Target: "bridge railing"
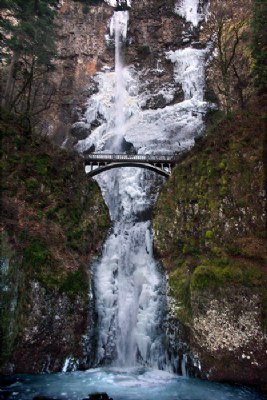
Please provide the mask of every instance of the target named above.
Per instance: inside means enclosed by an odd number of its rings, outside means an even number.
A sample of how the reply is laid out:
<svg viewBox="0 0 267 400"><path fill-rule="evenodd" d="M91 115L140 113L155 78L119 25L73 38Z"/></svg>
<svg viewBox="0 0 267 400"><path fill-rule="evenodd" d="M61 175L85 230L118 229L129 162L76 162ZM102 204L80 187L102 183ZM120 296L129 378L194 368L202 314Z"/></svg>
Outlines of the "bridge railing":
<svg viewBox="0 0 267 400"><path fill-rule="evenodd" d="M109 160L116 161L137 161L158 162L171 162L171 163L175 162L177 158L177 154L171 155L166 155L144 154L115 154L95 153L91 153L85 157L86 162L87 161L101 161L105 160L105 161Z"/></svg>

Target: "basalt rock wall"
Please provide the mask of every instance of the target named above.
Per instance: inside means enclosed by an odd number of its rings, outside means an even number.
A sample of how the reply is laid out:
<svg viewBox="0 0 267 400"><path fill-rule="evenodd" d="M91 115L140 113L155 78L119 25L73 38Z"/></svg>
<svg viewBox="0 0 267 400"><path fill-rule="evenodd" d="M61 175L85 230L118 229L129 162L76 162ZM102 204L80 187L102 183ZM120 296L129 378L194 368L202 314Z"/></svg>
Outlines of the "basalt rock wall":
<svg viewBox="0 0 267 400"><path fill-rule="evenodd" d="M54 142L60 145L65 144L70 140L69 147L73 144L73 137L69 135L71 125L79 120L86 102L89 97L96 89L95 85L89 79L105 65L112 63L113 55L108 49L105 40L105 35L107 32L107 23L113 12L112 8L102 1L97 1L88 7L83 2L71 0L66 0L59 3L58 10L57 21L59 38L58 41L58 56L55 62L55 70L51 75L51 80L55 84L57 91L53 104L43 120L40 124L39 128L44 134L48 134Z"/></svg>
<svg viewBox="0 0 267 400"><path fill-rule="evenodd" d="M264 165L262 158L263 150L263 130L262 110L258 103L252 109L236 114L233 119L224 119L219 112L209 117L209 127L206 135L175 169L173 175L161 192L154 211L154 227L155 249L165 268L168 272L170 296L177 301L173 307L173 312L181 325L188 328L187 340L193 353L193 359L199 359L193 374L212 380L254 385L266 391L266 256L266 199Z"/></svg>
<svg viewBox="0 0 267 400"><path fill-rule="evenodd" d="M1 243L0 276L1 293L0 300L0 338L0 372L9 374L17 372L30 373L61 371L67 359L66 369L74 364L81 368L93 360L93 349L88 347L88 336L93 325L89 296L90 286L90 265L99 252L109 226L109 215L97 184L86 177L82 160L77 154L71 154L51 144L47 139L39 136L28 138L18 122L0 119L3 153L1 158L3 185L1 200L1 218L0 233Z"/></svg>
<svg viewBox="0 0 267 400"><path fill-rule="evenodd" d="M66 0L59 3L57 20L59 36L58 45L58 56L55 62L55 70L51 75L51 80L58 91L48 112L39 124L39 128L44 134L48 134L55 143L71 148L78 140L91 133L72 130L72 125L81 119L85 110L85 104L90 100L90 96L97 91L97 86L93 78L95 74L103 68L114 68L114 44L107 39L109 32L109 21L114 11L113 7L102 1L96 1L88 6L80 1ZM194 28L189 36L184 37L183 31L188 24L174 12L174 0L158 1L133 2L129 11L130 15L127 38L124 44L124 62L142 72L140 80L140 91L147 93L147 101L142 108L162 108L166 106L166 99L157 93L163 88L172 87L174 95L172 102L178 102L184 99L180 84L174 82L173 73L173 67L170 61L166 59L165 51L174 50L198 39L198 31Z"/></svg>

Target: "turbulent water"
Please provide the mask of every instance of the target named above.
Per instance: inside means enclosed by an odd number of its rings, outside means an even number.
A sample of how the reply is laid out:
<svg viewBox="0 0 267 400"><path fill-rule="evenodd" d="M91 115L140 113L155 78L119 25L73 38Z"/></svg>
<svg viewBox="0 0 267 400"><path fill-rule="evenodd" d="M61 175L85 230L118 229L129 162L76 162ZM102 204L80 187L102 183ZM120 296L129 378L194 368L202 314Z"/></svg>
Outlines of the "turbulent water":
<svg viewBox="0 0 267 400"><path fill-rule="evenodd" d="M249 389L240 387L235 387L176 376L167 372L142 368L132 368L127 370L118 368L111 368L107 369L93 369L83 372L74 372L70 374L64 374L25 376L18 377L18 382L9 387L14 393L10 400L28 400L40 394L47 397L65 400L80 400L86 397L90 393L101 392L105 392L115 400L223 400L264 400L263 396Z"/></svg>

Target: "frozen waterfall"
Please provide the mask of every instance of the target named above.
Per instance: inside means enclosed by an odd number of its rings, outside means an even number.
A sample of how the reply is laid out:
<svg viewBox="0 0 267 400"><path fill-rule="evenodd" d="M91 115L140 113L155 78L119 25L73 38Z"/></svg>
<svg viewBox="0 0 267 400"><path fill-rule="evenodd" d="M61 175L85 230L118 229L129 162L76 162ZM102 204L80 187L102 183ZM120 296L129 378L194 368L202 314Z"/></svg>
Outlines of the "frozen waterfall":
<svg viewBox="0 0 267 400"><path fill-rule="evenodd" d="M128 366L144 365L171 371L175 369L168 353L168 338L165 327L165 322L168 311L165 276L153 255L152 235L150 217L150 210L157 196L157 192L164 179L152 172L136 168L123 168L104 172L96 177L108 206L113 224L111 231L103 247L102 255L94 267L93 276L93 286L97 318L97 333L96 366L103 365ZM208 50L189 48L166 53L166 58L170 59L174 65L174 79L181 84L185 94L185 101L157 109L143 110L144 94L139 91L139 77L143 72L123 65L121 58L121 50L127 33L128 11L117 11L111 19L110 33L115 43L115 70L105 68L95 76L99 91L92 95L88 101L85 124L90 127L98 114L102 119L100 125L94 128L90 136L78 142L77 149L82 152L94 146L96 152L121 152L125 143L132 146L140 154L154 153L159 154L167 154L189 148L194 144L194 138L201 134L204 125L203 118L208 106L204 101L205 67ZM167 99L172 99L173 93L166 88L164 95ZM181 7L186 4L185 11L190 1L183 1Z"/></svg>
<svg viewBox="0 0 267 400"><path fill-rule="evenodd" d="M175 5L175 12L179 15L183 17L186 21L192 23L193 27L197 27L200 22L204 19L207 14L208 6L208 1L206 0L178 0Z"/></svg>
<svg viewBox="0 0 267 400"><path fill-rule="evenodd" d="M111 20L110 27L110 34L115 36L115 126L114 128L116 133L114 137L112 145L110 146L112 151L121 151L121 144L122 140L125 135L125 119L124 112L126 93L125 83L124 70L121 58L121 46L124 39L126 39L127 32L128 12L126 11L119 12L115 12Z"/></svg>

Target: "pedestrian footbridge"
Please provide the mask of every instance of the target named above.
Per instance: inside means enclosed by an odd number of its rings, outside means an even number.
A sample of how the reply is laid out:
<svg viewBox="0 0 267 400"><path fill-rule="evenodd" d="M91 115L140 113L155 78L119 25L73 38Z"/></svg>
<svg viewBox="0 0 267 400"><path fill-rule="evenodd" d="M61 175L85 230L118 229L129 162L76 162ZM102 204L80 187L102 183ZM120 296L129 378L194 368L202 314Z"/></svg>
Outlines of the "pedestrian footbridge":
<svg viewBox="0 0 267 400"><path fill-rule="evenodd" d="M103 172L114 168L129 167L136 167L148 169L157 173L163 176L168 177L171 175L172 169L177 162L180 157L176 154L171 155L137 154L114 154L96 153L92 153L84 157L85 166L90 166L88 175L92 177L97 175Z"/></svg>

